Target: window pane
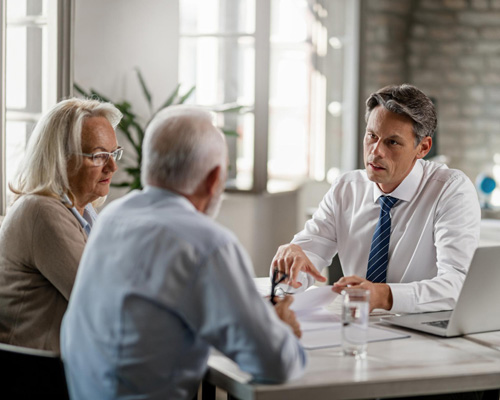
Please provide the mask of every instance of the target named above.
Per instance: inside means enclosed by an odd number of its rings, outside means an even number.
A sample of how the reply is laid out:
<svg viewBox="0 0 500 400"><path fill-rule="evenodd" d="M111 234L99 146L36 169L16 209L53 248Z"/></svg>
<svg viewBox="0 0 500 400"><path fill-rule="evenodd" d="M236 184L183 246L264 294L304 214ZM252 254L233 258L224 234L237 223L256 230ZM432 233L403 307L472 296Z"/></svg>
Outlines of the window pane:
<svg viewBox="0 0 500 400"><path fill-rule="evenodd" d="M255 0L180 0L180 18L181 34L220 33L245 33L252 34L255 30Z"/></svg>
<svg viewBox="0 0 500 400"><path fill-rule="evenodd" d="M214 105L233 102L243 105L253 105L254 97L254 71L255 55L253 38L235 38L225 39L209 37L199 38L182 38L180 44L180 53L179 80L186 89L196 85L195 94L191 99L194 103L204 105Z"/></svg>
<svg viewBox="0 0 500 400"><path fill-rule="evenodd" d="M308 38L309 25L308 22L309 14L308 5L306 0L274 0L272 3L272 9L271 40L274 42L305 42Z"/></svg>
<svg viewBox="0 0 500 400"><path fill-rule="evenodd" d="M6 182L11 181L24 154L27 139L40 115L55 102L57 86L55 77L57 73L57 41L56 30L57 0L7 0L6 63L6 146L5 150L6 174ZM12 199L12 193L5 187L0 189L7 192L7 205ZM55 18L50 19L49 14Z"/></svg>
<svg viewBox="0 0 500 400"><path fill-rule="evenodd" d="M29 16L47 16L47 0L7 0L7 15L9 19L14 18L23 18Z"/></svg>
<svg viewBox="0 0 500 400"><path fill-rule="evenodd" d="M300 107L296 108L271 108L269 116L269 149L268 174L271 179L291 179L306 176L308 172L308 150L309 146L308 135L308 114L307 109Z"/></svg>
<svg viewBox="0 0 500 400"><path fill-rule="evenodd" d="M271 17L271 31L269 125L268 175L269 179L294 180L307 176L310 172L311 124L311 117L310 112L311 98L312 50L310 38L311 16L307 1L301 0L276 0L272 2Z"/></svg>
<svg viewBox="0 0 500 400"><path fill-rule="evenodd" d="M272 47L271 55L270 88L270 104L280 106L298 106L307 107L309 103L309 91L310 71L311 67L310 62L309 47L306 45L295 49L279 48L277 45Z"/></svg>
<svg viewBox="0 0 500 400"><path fill-rule="evenodd" d="M7 121L6 126L6 179L7 183L11 182L17 170L19 164L24 154L27 141L29 134L34 127L33 123L18 121ZM7 204L12 203L12 193L7 190Z"/></svg>
<svg viewBox="0 0 500 400"><path fill-rule="evenodd" d="M238 134L238 138L232 137L226 137L229 154L229 165L227 187L243 190L250 190L253 185L254 153L254 115L251 113L246 113L231 117L236 122L235 130ZM228 115L224 115L224 128L231 127L231 123L228 119Z"/></svg>
<svg viewBox="0 0 500 400"><path fill-rule="evenodd" d="M6 102L7 109L26 109L27 105L27 65L26 61L27 57L27 27L8 27L6 35Z"/></svg>

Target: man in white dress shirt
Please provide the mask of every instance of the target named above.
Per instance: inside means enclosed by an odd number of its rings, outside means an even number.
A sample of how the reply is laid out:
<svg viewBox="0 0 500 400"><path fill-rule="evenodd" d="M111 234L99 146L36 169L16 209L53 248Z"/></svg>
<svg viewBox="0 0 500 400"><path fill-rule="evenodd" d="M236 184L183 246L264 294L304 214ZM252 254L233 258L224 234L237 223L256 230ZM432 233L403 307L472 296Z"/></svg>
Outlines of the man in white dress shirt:
<svg viewBox="0 0 500 400"><path fill-rule="evenodd" d="M225 183L227 159L227 151L224 136L213 124L209 112L180 106L161 111L148 126L143 147L143 176L144 190L133 192L109 205L99 216L84 252L62 328L61 348L71 399L193 399L206 370L211 346L224 353L258 381L274 383L296 378L304 372L306 354L294 333L300 337L300 329L293 313L289 308L291 297L280 302L275 309L259 295L252 280L253 270L248 256L233 234L213 221Z"/></svg>
<svg viewBox="0 0 500 400"><path fill-rule="evenodd" d="M310 286L315 280L326 281L319 271L329 265L337 252L345 276L334 284L334 290L339 292L348 285L369 289L371 293L371 308L381 308L395 312L410 313L453 309L479 239L480 207L473 184L461 171L450 169L443 165L423 160L432 147L432 136L436 128L436 113L431 100L416 87L406 84L398 86L388 86L371 95L366 102L366 116L367 126L363 144L365 169L348 172L338 178L323 199L313 217L288 245L280 246L271 266L291 274L291 286L297 289ZM373 247L381 214L381 196L390 196L391 201L389 231L386 244L385 262L380 280L368 279Z"/></svg>

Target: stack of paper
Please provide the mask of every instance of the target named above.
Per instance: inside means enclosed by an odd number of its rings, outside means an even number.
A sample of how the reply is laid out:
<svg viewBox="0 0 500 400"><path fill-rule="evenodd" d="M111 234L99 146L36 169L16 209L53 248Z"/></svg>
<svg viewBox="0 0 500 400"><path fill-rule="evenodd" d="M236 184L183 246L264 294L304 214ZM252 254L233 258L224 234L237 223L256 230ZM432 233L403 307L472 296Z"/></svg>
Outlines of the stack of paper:
<svg viewBox="0 0 500 400"><path fill-rule="evenodd" d="M339 295L331 290L332 286L321 286L323 287L311 288L304 292L295 294L291 309L295 311L298 320L303 333L301 341L305 349L314 349L339 346L341 345L341 317L326 307L332 303ZM405 338L410 336L409 335L394 331L370 326L368 332L368 341L371 342Z"/></svg>

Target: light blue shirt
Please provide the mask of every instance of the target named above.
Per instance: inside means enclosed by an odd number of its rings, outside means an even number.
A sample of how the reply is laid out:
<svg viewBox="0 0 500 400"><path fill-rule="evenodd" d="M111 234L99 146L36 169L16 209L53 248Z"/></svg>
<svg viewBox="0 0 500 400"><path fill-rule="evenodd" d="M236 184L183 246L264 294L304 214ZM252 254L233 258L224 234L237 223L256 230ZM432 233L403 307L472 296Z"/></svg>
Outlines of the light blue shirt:
<svg viewBox="0 0 500 400"><path fill-rule="evenodd" d="M257 292L249 259L234 235L197 210L186 198L159 188L148 187L143 191L136 191L109 205L99 216L84 252L62 328L61 349L72 399L192 399L206 370L206 364L211 346L225 354L258 381L277 382L301 376L305 365L305 352L289 327L279 319L268 301L264 301Z"/></svg>
<svg viewBox="0 0 500 400"><path fill-rule="evenodd" d="M62 197L62 202L71 206L70 210L86 232L87 236L89 235L93 225L97 218L97 214L91 203L87 204L84 210L83 216L79 213L76 207L72 206L72 203L69 198L65 193Z"/></svg>

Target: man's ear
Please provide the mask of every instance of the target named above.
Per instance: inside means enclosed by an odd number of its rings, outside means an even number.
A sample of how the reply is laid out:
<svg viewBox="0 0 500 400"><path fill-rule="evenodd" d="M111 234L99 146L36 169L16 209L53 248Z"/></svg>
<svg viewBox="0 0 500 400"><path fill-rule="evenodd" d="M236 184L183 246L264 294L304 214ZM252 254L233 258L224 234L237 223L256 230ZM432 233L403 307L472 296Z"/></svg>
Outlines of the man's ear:
<svg viewBox="0 0 500 400"><path fill-rule="evenodd" d="M220 164L219 166L214 167L207 175L205 179L205 187L206 193L212 196L216 193L219 186L221 168Z"/></svg>
<svg viewBox="0 0 500 400"><path fill-rule="evenodd" d="M424 158L429 152L432 146L432 138L429 136L425 136L419 144L420 148L419 153L418 151L417 158L419 159Z"/></svg>

